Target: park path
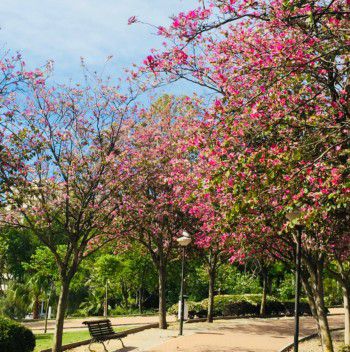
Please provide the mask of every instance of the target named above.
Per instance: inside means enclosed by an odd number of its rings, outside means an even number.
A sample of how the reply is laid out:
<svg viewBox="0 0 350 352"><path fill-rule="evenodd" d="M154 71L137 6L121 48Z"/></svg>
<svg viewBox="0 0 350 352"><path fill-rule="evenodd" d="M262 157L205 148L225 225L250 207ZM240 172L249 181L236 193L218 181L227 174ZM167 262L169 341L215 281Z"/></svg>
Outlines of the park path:
<svg viewBox="0 0 350 352"><path fill-rule="evenodd" d="M178 328L177 324L171 324L167 330L152 329L143 331L139 333L130 335L123 339L126 348L121 348L120 342L116 340L109 343L108 350L112 352L142 352L146 351L153 352L277 352L285 346L293 341L293 334L294 322L293 318L288 317L274 318L262 319L258 318L225 320L216 320L213 324L203 323L184 324L184 336L178 337ZM301 336L306 336L316 331L315 321L310 317L301 317ZM329 318L330 326L334 328L343 326L343 317L341 309L332 309ZM88 352L87 345L71 350L71 352ZM93 344L93 350L97 352L104 351L101 345Z"/></svg>
<svg viewBox="0 0 350 352"><path fill-rule="evenodd" d="M158 316L154 315L146 315L144 316L125 316L109 318L113 325L132 326L145 325L159 322ZM101 317L91 317L87 318L78 318L66 319L64 323L64 330L70 330L87 329L81 322L89 320L104 319ZM44 320L38 321L32 321L24 323L25 327L26 326L35 332L40 332L44 330ZM48 330L52 332L55 327L55 320L48 320ZM168 317L169 322L175 322L175 317Z"/></svg>

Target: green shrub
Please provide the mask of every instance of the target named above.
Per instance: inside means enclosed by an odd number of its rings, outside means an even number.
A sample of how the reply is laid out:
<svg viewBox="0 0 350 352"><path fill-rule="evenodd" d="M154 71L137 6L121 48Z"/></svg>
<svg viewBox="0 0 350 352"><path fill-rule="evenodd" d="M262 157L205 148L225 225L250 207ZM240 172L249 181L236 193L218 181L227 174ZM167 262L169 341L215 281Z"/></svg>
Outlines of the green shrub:
<svg viewBox="0 0 350 352"><path fill-rule="evenodd" d="M231 310L231 311L240 310L239 307L243 307L245 304L240 302L245 302L251 304L246 306L249 311L246 315L251 314L256 314L257 309L260 305L261 300L262 296L261 294L240 294L238 295L218 295L214 297L214 316L220 316L231 315L227 313ZM207 310L208 304L208 299L204 299L201 303L203 308ZM234 307L230 308L230 307L238 302L238 305Z"/></svg>
<svg viewBox="0 0 350 352"><path fill-rule="evenodd" d="M312 315L310 305L306 302L301 301L299 304L299 309L300 315ZM294 316L295 304L293 301L285 301L287 302L283 302L283 303L285 307L285 315L290 316Z"/></svg>
<svg viewBox="0 0 350 352"><path fill-rule="evenodd" d="M31 330L28 329L22 325L3 317L0 317L0 352L30 352L34 350L35 346L35 337Z"/></svg>
<svg viewBox="0 0 350 352"><path fill-rule="evenodd" d="M120 316L125 315L136 314L139 312L137 308L127 308L119 306L114 307L116 308L110 310L110 315L115 316Z"/></svg>
<svg viewBox="0 0 350 352"><path fill-rule="evenodd" d="M77 309L69 315L71 316L69 317L87 317L92 315L90 313L89 315L89 310L84 308L79 308L81 309Z"/></svg>
<svg viewBox="0 0 350 352"><path fill-rule="evenodd" d="M258 315L259 313L259 306L255 304L253 304L247 301L240 301L236 302L232 302L225 305L220 315L225 316L245 316Z"/></svg>
<svg viewBox="0 0 350 352"><path fill-rule="evenodd" d="M198 318L205 318L207 315L207 308L204 308L201 303L202 302L188 302L188 310L189 318L193 319L193 318L197 317Z"/></svg>
<svg viewBox="0 0 350 352"><path fill-rule="evenodd" d="M350 352L350 345L343 345L339 348L338 352Z"/></svg>
<svg viewBox="0 0 350 352"><path fill-rule="evenodd" d="M260 294L247 294L243 295L218 295L214 297L214 303L213 316L258 316L259 314L262 295ZM292 316L294 315L294 302L290 301L283 302L278 300L274 297L268 295L267 299L266 310L266 316L279 316L283 315ZM188 301L189 311L189 318L198 317L207 317L208 299L205 299L199 302ZM311 315L311 311L307 302L300 302L300 315ZM178 315L178 305L176 303L168 309L168 314Z"/></svg>
<svg viewBox="0 0 350 352"><path fill-rule="evenodd" d="M202 306L201 302L187 301L189 318L191 319L196 318L194 317L201 318L206 317L207 313L207 309ZM178 303L176 303L169 308L168 311L169 314L177 316L178 314Z"/></svg>
<svg viewBox="0 0 350 352"><path fill-rule="evenodd" d="M268 300L266 306L266 314L267 316L284 315L286 314L286 308L282 301L275 300Z"/></svg>
<svg viewBox="0 0 350 352"><path fill-rule="evenodd" d="M246 294L244 295L218 295L214 297L214 310L213 312L214 316L225 316L232 315L236 316L251 315L258 315L261 298L261 294ZM207 313L208 305L208 299L205 299L200 302L187 301L190 318L197 317L206 317ZM178 304L175 304L168 309L168 313L174 315L178 315Z"/></svg>
<svg viewBox="0 0 350 352"><path fill-rule="evenodd" d="M285 311L285 315L288 316L292 316L294 315L295 303L292 301L286 301L285 303L284 301Z"/></svg>

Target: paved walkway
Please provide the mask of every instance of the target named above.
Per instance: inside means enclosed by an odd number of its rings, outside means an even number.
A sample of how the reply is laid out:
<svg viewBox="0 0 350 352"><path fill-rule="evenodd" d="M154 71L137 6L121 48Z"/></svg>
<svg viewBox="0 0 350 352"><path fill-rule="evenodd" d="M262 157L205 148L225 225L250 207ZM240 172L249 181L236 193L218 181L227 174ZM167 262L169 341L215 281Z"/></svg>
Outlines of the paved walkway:
<svg viewBox="0 0 350 352"><path fill-rule="evenodd" d="M205 323L184 324L184 336L178 337L178 328L177 324L173 324L166 330L152 329L128 336L123 340L127 348L122 348L119 341L110 341L108 349L113 352L125 352L129 351L138 352L144 351L155 352L274 352L278 351L293 340L293 336L294 322L293 318L272 318L266 319L253 318L249 319L218 320L211 324ZM315 321L310 317L301 317L301 336L306 336L316 331ZM340 309L331 311L332 315L329 318L331 327L339 327L343 326L343 316ZM72 350L72 352L84 352L88 351L87 346L83 346ZM102 345L93 344L93 349L97 352L103 351Z"/></svg>

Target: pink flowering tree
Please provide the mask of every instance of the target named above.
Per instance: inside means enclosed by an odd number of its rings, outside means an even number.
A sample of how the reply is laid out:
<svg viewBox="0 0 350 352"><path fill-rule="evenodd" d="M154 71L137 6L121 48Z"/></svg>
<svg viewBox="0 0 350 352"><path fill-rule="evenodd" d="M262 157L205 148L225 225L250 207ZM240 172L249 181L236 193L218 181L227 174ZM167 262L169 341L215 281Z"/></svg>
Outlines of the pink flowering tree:
<svg viewBox="0 0 350 352"><path fill-rule="evenodd" d="M26 89L31 80L38 83L44 74L39 71L31 72L25 70L25 63L19 54L12 56L8 53L2 53L3 56L0 61L0 141L0 167L10 173L7 177L14 177L18 168L20 168L19 162L19 158L12 154L6 143L6 135L3 127L8 119L14 116L17 110L17 106L13 103L17 96L21 94L22 91ZM0 177L0 205L3 198L3 188L4 180Z"/></svg>
<svg viewBox="0 0 350 352"><path fill-rule="evenodd" d="M221 265L227 262L229 258L233 256L230 249L229 234L223 233L222 222L222 213L217 199L221 196L219 193L212 194L211 177L212 177L211 168L214 161L208 162L201 149L203 145L201 141L210 139L209 133L203 128L203 123L200 124L192 136L187 142L187 146L193 155L191 172L186 174L174 174L173 177L176 182L182 185L177 194L179 204L183 210L196 220L192 226L192 232L195 239L194 244L203 254L204 261L207 271L209 280L208 287L208 301L207 322L213 322L215 284L218 270Z"/></svg>
<svg viewBox="0 0 350 352"><path fill-rule="evenodd" d="M266 305L268 263L272 261L259 242L250 247L248 242L244 244L245 236L237 231L233 233L234 223L229 216L233 206L240 206L234 203L238 200L232 192L228 192L223 185L226 181L230 187L234 187L234 180L229 173L222 174L222 170L216 170L217 165L222 165L219 157L208 148L209 145L213 146L217 144L217 133L213 130L212 122L202 121L191 138L187 143L188 148L196 156L192 165L192 172L185 177L181 174L182 187L178 196L183 209L196 219L195 238L195 245L205 253L205 261L209 278L208 297L208 307L207 322L213 322L215 282L218 269L224 263L230 262L235 263L249 262L252 258L259 263L263 284L263 293L261 305L261 315L265 315ZM174 179L179 181L174 174Z"/></svg>
<svg viewBox="0 0 350 352"><path fill-rule="evenodd" d="M61 352L63 326L70 284L80 264L84 258L114 238L115 228L119 227L118 206L118 193L121 188L120 180L112 175L111 170L115 168L119 155L123 149L123 139L125 135L124 123L129 113L128 100L115 89L101 82L93 88L80 86L66 87L56 86L48 87L42 80L32 79L24 98L5 107L9 112L2 117L0 134L5 148L1 151L8 155L10 162L0 167L5 207L1 213L0 220L2 225L23 227L31 231L51 252L55 259L58 268L61 285L57 310L55 335L52 351Z"/></svg>
<svg viewBox="0 0 350 352"><path fill-rule="evenodd" d="M117 170L125 186L121 192L122 202L121 208L125 230L125 234L120 235L120 239L133 240L141 244L150 254L159 276L159 326L162 330L167 328L166 315L166 289L167 267L174 254L176 246L176 238L181 236L181 230L186 229L191 232L189 216L181 207L177 197L181 194L182 183L174 181L174 175L183 175L191 173L191 156L181 143L190 137L197 123L198 113L198 108L195 100L191 101L187 98L176 98L169 96L163 96L153 103L149 109L140 109L128 139L128 145L123 155L123 159Z"/></svg>
<svg viewBox="0 0 350 352"><path fill-rule="evenodd" d="M230 229L238 244L248 237L271 255L285 260L292 265L294 243L293 228L295 224L287 221L284 215L297 206L303 213L300 219L305 224L303 256L304 286L308 294L320 332L324 351L333 351L323 299L323 270L328 260L336 236L348 237L348 233L334 233L340 215L333 209L349 209L349 182L348 173L349 139L349 85L348 40L344 33L348 31L349 5L345 0L317 2L254 1L209 1L206 6L176 16L168 28L159 27L159 33L168 42L164 50L152 52L135 75L140 81L145 75L160 83L184 79L218 93L208 119L215 143L208 143L205 153L212 166L211 194L225 195L218 198L219 205L224 212L222 224L223 233Z"/></svg>

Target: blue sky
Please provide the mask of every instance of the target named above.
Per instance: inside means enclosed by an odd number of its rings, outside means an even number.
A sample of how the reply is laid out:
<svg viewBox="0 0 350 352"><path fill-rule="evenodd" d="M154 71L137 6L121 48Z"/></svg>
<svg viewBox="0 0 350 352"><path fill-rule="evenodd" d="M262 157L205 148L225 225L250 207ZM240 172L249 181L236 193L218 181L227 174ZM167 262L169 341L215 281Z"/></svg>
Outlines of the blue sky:
<svg viewBox="0 0 350 352"><path fill-rule="evenodd" d="M22 52L27 64L31 68L43 66L49 58L55 61L55 69L54 80L60 82L66 82L71 78L75 80L81 78L80 57L84 57L88 65L91 69L100 71L105 65L106 59L109 55L113 55L113 59L107 66L108 72L117 77L121 75L123 68L129 66L133 62L137 63L148 54L149 48L160 46L160 40L154 34L152 28L139 24L128 26L127 21L129 17L135 15L143 21L159 25L169 24L169 17L181 11L190 9L198 6L198 0L50 0L1 0L0 25L0 44L2 48Z"/></svg>

